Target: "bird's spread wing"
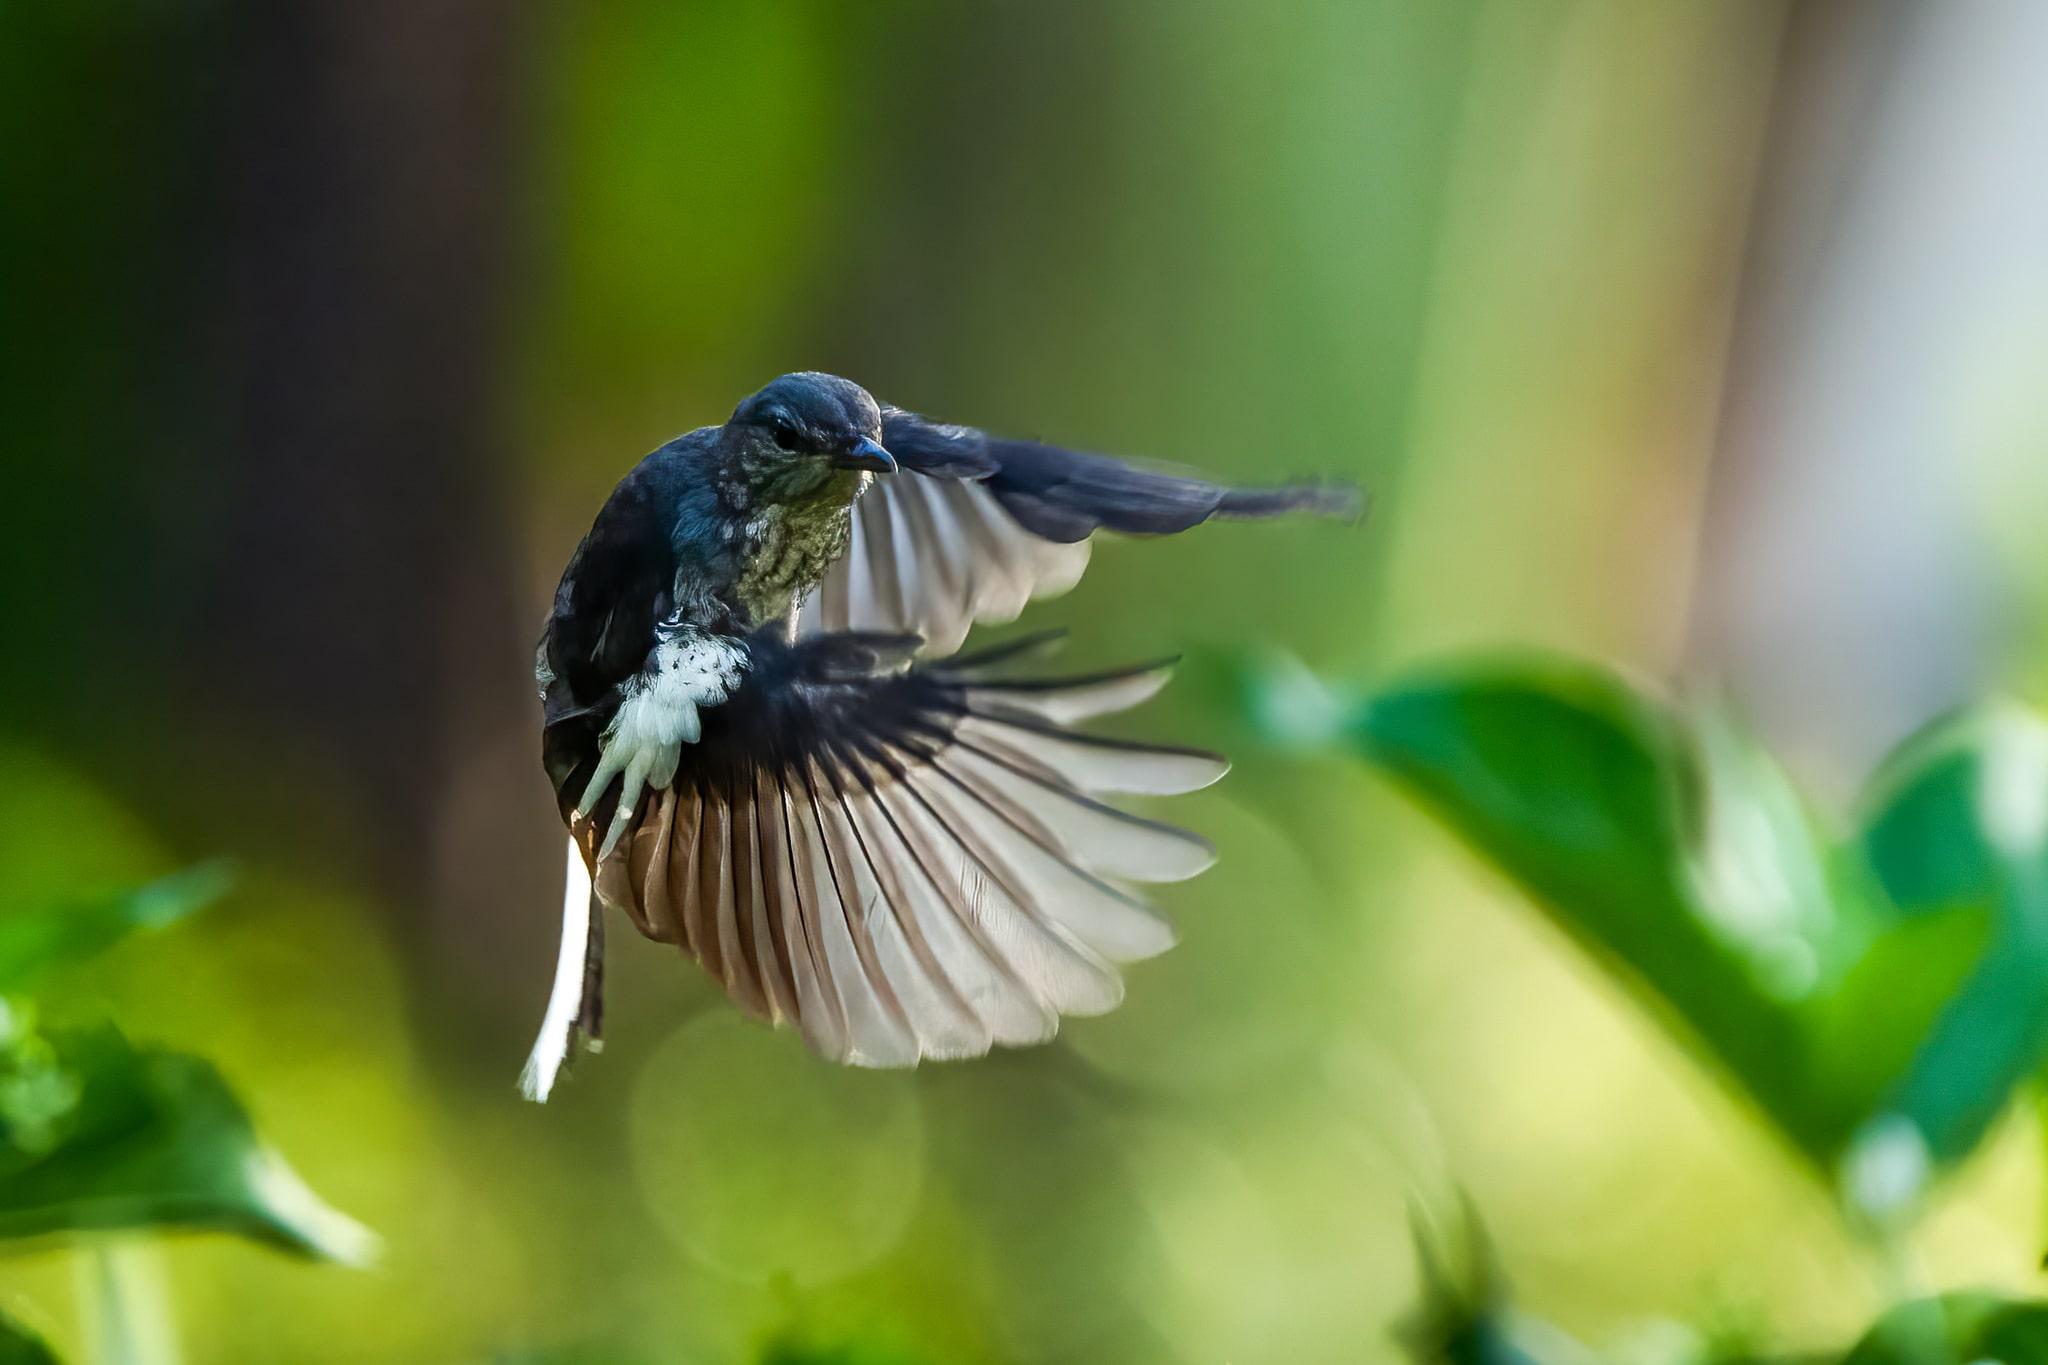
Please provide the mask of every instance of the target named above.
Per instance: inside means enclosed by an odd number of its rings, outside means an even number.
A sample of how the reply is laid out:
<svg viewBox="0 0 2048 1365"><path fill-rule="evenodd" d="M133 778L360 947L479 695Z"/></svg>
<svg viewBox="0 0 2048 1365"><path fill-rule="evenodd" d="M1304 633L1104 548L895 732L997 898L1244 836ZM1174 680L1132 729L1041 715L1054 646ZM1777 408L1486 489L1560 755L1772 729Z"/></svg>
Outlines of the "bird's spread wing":
<svg viewBox="0 0 2048 1365"><path fill-rule="evenodd" d="M1174 534L1214 517L1264 518L1300 511L1349 516L1357 511L1357 493L1349 488L1313 485L1239 489L1106 457L1028 442L997 439L975 429L935 423L906 411L884 408L883 437L901 472L878 480L855 506L850 547L803 604L798 632L845 631L911 632L923 637L930 655L951 654L975 622L1013 620L1029 600L1072 588L1087 565L1090 536L1099 529L1138 534Z"/></svg>
<svg viewBox="0 0 2048 1365"><path fill-rule="evenodd" d="M595 871L599 898L625 911L645 935L683 947L750 1013L795 1025L819 1054L856 1065L900 1066L1048 1039L1062 1014L1103 1013L1122 998L1117 963L1153 956L1172 945L1173 931L1126 883L1185 879L1207 866L1214 853L1199 837L1104 805L1103 793L1181 793L1213 782L1228 766L1215 754L1102 740L1069 730L1073 722L1142 702L1165 681L1163 666L1059 680L1003 680L991 672L1018 648L905 669L915 638L835 633L790 644L770 631L751 637L749 671L727 701L703 712L700 740L686 746L673 782L647 796L627 838ZM587 752L556 775L567 808L595 757ZM602 830L611 813L600 806L588 824ZM568 736L556 752L587 749Z"/></svg>

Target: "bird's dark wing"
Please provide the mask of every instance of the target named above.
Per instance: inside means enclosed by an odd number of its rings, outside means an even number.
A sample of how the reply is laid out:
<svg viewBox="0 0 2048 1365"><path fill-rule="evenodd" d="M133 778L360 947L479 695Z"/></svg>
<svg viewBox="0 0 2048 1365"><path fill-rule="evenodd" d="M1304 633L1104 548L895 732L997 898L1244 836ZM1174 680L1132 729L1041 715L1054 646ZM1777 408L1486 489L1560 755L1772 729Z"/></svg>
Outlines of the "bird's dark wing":
<svg viewBox="0 0 2048 1365"><path fill-rule="evenodd" d="M1153 956L1174 941L1169 925L1122 883L1184 879L1210 863L1212 849L1192 834L1111 808L1102 793L1179 793L1209 784L1228 766L1213 754L1108 741L1071 732L1071 722L1138 703L1165 681L1162 666L1063 680L1000 680L990 672L1016 649L905 670L914 638L831 634L791 644L772 630L751 637L747 677L725 703L705 710L700 741L686 746L673 784L646 797L629 837L595 869L599 899L623 909L646 936L683 947L750 1013L795 1024L814 1050L837 1061L870 1066L913 1065L922 1058L959 1058L1051 1037L1062 1014L1102 1013L1122 998L1117 963ZM583 764L557 784L572 800ZM610 813L600 807L590 825L602 830Z"/></svg>
<svg viewBox="0 0 2048 1365"><path fill-rule="evenodd" d="M975 621L1014 619L1030 599L1062 593L1077 581L1089 560L1089 537L1099 529L1135 534L1172 534L1214 517L1263 518L1298 512L1355 516L1359 498L1351 487L1300 485L1265 488L1233 488L1104 456L994 437L975 429L939 424L900 409L884 408L883 441L898 461L900 473L879 479L855 505L850 549L806 600L799 623L800 633L838 630L912 632L924 637L928 653L942 655L956 650Z"/></svg>
<svg viewBox="0 0 2048 1365"><path fill-rule="evenodd" d="M550 720L567 710L604 704L612 690L641 671L653 642L656 624L671 611L675 566L666 526L661 519L661 470L651 457L616 486L562 574L539 647L535 669Z"/></svg>

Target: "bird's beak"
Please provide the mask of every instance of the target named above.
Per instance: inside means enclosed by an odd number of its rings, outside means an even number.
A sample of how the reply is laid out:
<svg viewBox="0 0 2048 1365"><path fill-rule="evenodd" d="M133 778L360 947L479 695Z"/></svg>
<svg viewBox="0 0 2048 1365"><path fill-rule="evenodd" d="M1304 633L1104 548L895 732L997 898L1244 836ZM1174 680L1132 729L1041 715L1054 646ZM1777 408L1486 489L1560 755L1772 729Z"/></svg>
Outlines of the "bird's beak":
<svg viewBox="0 0 2048 1365"><path fill-rule="evenodd" d="M850 449L835 456L833 462L836 467L882 474L895 473L898 468L896 460L882 445L870 438L863 437Z"/></svg>

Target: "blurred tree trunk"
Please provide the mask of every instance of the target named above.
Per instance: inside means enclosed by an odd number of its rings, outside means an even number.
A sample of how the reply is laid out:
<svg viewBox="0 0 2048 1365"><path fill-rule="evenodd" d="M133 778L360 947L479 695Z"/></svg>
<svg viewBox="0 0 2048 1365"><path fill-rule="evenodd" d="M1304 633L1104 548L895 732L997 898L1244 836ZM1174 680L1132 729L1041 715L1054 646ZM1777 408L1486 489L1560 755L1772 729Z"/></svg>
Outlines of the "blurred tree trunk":
<svg viewBox="0 0 2048 1365"><path fill-rule="evenodd" d="M516 620L495 380L511 243L520 24L505 3L416 4L409 0L240 1L24 20L23 76L43 65L93 77L82 92L51 78L47 128L9 128L10 139L71 138L73 202L22 233L49 284L24 271L45 322L44 391L19 394L26 411L48 415L42 479L49 522L90 528L32 538L23 568L64 602L30 618L29 634L76 682L70 696L38 698L35 729L64 735L181 842L330 865L415 903L429 889L435 803L459 754L525 720L526 624ZM151 264L103 290L97 276L132 257ZM108 105L72 128L64 109ZM530 865L553 869L552 839Z"/></svg>
<svg viewBox="0 0 2048 1365"><path fill-rule="evenodd" d="M189 644L227 718L259 716L287 735L315 735L335 747L321 758L346 775L394 888L413 897L427 890L437 813L454 766L489 737L525 729L529 662L507 538L510 466L497 385L513 222L519 27L510 4L351 0L280 6L257 2L235 6L224 65L219 232L202 268L212 286L195 298L228 380L222 535L210 554L188 545L172 561L207 565ZM491 866L553 874L553 839L539 858L501 857Z"/></svg>

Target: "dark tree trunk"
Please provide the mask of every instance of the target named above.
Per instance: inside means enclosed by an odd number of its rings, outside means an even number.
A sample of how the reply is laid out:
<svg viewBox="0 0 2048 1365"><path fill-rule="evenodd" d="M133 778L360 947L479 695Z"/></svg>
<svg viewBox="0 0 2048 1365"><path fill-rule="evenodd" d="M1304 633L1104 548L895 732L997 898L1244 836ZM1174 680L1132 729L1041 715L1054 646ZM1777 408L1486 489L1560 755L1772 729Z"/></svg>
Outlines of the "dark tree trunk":
<svg viewBox="0 0 2048 1365"><path fill-rule="evenodd" d="M515 5L384 0L235 1L36 21L23 74L56 62L72 79L48 81L48 128L7 127L9 144L72 138L77 202L20 231L41 269L21 277L41 290L44 390L20 395L43 458L43 523L16 554L24 576L73 604L39 614L27 603L17 643L46 652L77 684L65 697L36 696L37 728L79 750L181 843L333 867L417 907L432 891L438 802L458 767L528 728L527 643L506 509L519 468L497 420L501 325L513 252L522 31ZM522 867L548 888L557 862L551 839L495 858L501 879ZM99 273L133 258L152 265L103 288ZM117 111L68 132L95 100ZM532 813L545 812L545 787L535 771ZM530 813L509 793L500 810Z"/></svg>

